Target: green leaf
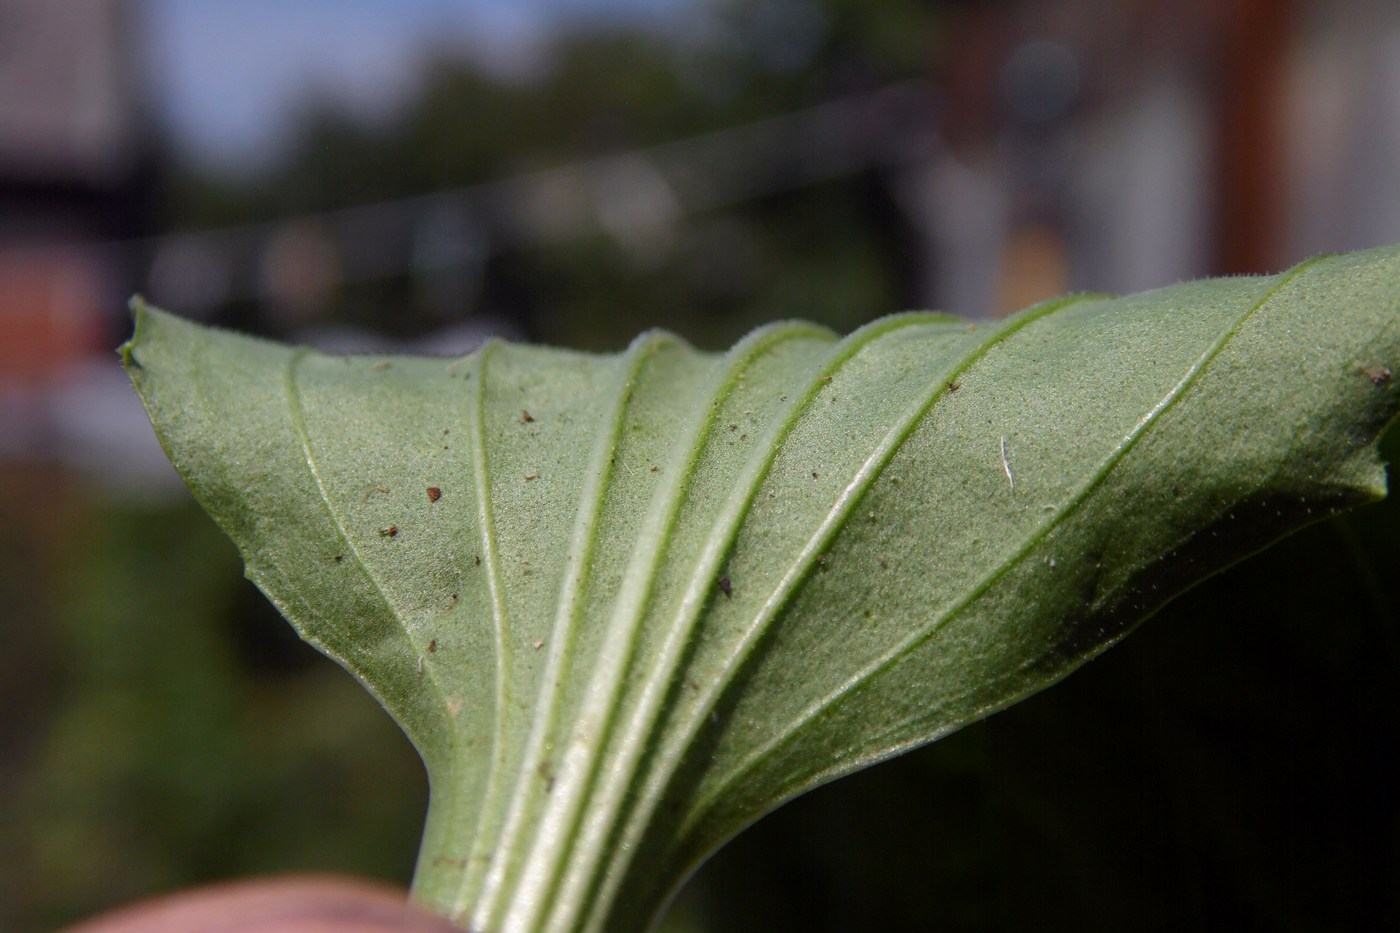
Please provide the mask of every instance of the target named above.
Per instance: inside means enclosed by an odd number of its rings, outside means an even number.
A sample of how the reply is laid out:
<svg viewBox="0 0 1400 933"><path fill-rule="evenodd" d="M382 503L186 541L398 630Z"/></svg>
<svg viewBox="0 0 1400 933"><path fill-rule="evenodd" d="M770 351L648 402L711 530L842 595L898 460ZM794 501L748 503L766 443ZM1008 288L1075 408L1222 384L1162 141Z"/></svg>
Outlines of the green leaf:
<svg viewBox="0 0 1400 933"><path fill-rule="evenodd" d="M679 881L710 851L767 810L813 786L946 734L1048 685L1111 644L1176 593L1292 529L1385 493L1375 439L1400 408L1400 247L1312 261L1280 276L1211 280L1121 299L1084 296L1044 304L990 328L923 313L884 318L843 339L804 323L764 327L721 356L698 352L666 333L645 334L616 356L492 344L461 360L325 356L202 328L141 306L125 360L172 460L242 551L250 577L306 637L363 680L404 727L424 758L433 790L414 894L475 931L644 930Z"/></svg>

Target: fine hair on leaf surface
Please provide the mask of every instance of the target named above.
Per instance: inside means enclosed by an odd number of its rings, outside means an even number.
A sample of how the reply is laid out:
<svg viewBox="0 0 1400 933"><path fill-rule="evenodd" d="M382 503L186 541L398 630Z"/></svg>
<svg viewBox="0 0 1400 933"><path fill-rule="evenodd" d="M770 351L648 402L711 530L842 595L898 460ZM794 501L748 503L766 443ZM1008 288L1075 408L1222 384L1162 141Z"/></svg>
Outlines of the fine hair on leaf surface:
<svg viewBox="0 0 1400 933"><path fill-rule="evenodd" d="M814 325L781 322L755 331L726 353L702 353L666 332L646 332L621 353L597 355L492 342L466 358L334 357L204 328L138 304L136 333L122 352L169 455L203 503L240 547L250 576L306 639L336 659L375 693L421 751L433 789L414 896L473 931L642 931L697 862L749 822L802 791L958 729L1052 683L1114 642L1177 593L1293 529L1384 495L1385 477L1374 443L1400 406L1390 372L1400 365L1400 249L1315 259L1280 275L1203 281L1123 298L1084 295L1047 302L991 326L930 314L897 314L842 337Z"/></svg>

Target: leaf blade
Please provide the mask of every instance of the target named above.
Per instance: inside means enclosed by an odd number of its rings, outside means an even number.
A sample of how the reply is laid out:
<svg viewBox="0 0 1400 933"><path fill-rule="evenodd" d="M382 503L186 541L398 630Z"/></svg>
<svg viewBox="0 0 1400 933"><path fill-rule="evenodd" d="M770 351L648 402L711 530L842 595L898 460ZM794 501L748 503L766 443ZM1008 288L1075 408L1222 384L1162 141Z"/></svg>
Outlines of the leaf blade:
<svg viewBox="0 0 1400 933"><path fill-rule="evenodd" d="M417 895L475 927L561 930L642 928L671 886L722 839L796 792L956 729L1054 681L1116 640L1174 593L1295 526L1384 492L1373 441L1400 405L1386 374L1400 359L1400 252L1393 248L1314 262L1277 277L1198 282L1121 300L1087 296L1030 310L989 334L929 315L888 319L836 344L823 332L786 324L717 357L654 334L613 358L496 344L456 363L407 359L337 360L207 331L141 310L127 363L175 463L243 551L251 575L301 631L372 687L421 749L434 786Z"/></svg>

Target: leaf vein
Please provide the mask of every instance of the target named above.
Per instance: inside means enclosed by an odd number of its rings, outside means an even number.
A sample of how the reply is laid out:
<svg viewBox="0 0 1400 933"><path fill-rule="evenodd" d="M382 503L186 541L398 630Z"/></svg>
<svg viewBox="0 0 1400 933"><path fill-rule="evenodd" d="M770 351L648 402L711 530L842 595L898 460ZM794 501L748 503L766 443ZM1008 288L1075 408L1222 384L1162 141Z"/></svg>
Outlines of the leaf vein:
<svg viewBox="0 0 1400 933"><path fill-rule="evenodd" d="M1247 322L1278 293L1317 260L1313 259L1299 265L1279 277L1279 281L1240 317L1135 424L1129 432L1091 474L1087 482L1015 552L988 574L943 614L848 679L839 687L806 708L787 726L775 733L775 737L733 768L713 785L714 790L691 811L699 814L714 800L722 798L727 789L785 745L795 740L807 724L816 720L823 712L897 664L910 653L945 629L947 624L1018 564L1052 531L1074 512L1154 423L1181 398L1204 370L1212 363Z"/></svg>
<svg viewBox="0 0 1400 933"><path fill-rule="evenodd" d="M756 454L734 488L744 490L743 495L733 497L725 510L717 517L713 530L698 553L696 569L672 628L688 634L705 602L720 559L729 550L782 443L819 392L837 371L878 338L903 327L950 322L946 314L914 313L885 318L864 327L838 343L824 365L815 372L800 397L789 404L785 417L775 422L756 447ZM630 821L628 837L615 849L614 865L626 862L637 848L637 838L661 799L665 787L682 761L684 749L689 746L763 629L770 614L777 611L771 596L761 612L757 623L742 635L731 660L695 705L689 719L678 724L673 739L655 758L664 764L651 774L639 796L638 816ZM810 543L804 550L809 567L816 555ZM622 876L620 871L608 872L614 879ZM779 586L792 575L791 569Z"/></svg>
<svg viewBox="0 0 1400 933"><path fill-rule="evenodd" d="M499 797L505 790L508 702L511 691L510 644L510 623L500 579L499 559L495 545L495 527L484 424L485 385L489 358L494 356L499 343L493 340L486 343L477 351L477 367L467 400L466 418L472 481L476 489L483 565L491 604L496 657L493 743L490 768L478 815L471 854L451 912L454 917L466 911L485 870L486 855L495 848L495 839L484 838L487 821L497 810Z"/></svg>
<svg viewBox="0 0 1400 933"><path fill-rule="evenodd" d="M654 331L642 334L632 342L620 363L618 377L609 392L614 401L595 443L572 534L570 552L577 557L563 578L544 676L540 682L530 735L520 766L504 835L507 840L529 834L533 840L528 848L508 844L497 848L477 913L477 926L488 929L498 925L511 869L510 856L526 852L523 873L551 872L544 861L567 856L565 839L555 846L541 846L540 839L564 832L573 794L572 785L561 772L532 834L526 823L530 799L539 793L539 776L550 734L555 730L566 685L565 674L574 640L580 598L590 575L591 556L625 414L642 364L654 349L676 340L672 335ZM524 916L516 910L507 911L513 924ZM522 891L533 890L532 885L516 885Z"/></svg>
<svg viewBox="0 0 1400 933"><path fill-rule="evenodd" d="M715 368L687 429L673 442L666 482L654 500L637 540L648 544L636 551L629 563L618 601L614 641L634 637L645 617L659 567L669 555L676 524L691 479L724 403L738 386L742 372L781 342L801 338L832 337L828 329L802 323L785 323L756 330L733 348ZM637 705L618 742L621 755L610 760L604 779L606 791L592 794L588 818L591 846L601 842L598 836L610 825L612 816L622 805L631 772L644 748L643 736L653 727L680 660L693 618L677 617L674 621L638 692ZM620 680L607 692L600 688L588 707L614 710ZM611 739L616 719L615 711L599 738L600 744ZM589 876L574 873L575 887L584 884ZM611 649L620 655L623 644ZM561 910L569 899L560 899ZM594 770L604 765L600 759Z"/></svg>
<svg viewBox="0 0 1400 933"><path fill-rule="evenodd" d="M304 464L313 481L322 504L338 535L354 558L354 565L374 591L402 633L409 648L421 658L423 652L402 615L384 590L380 581L369 569L360 551L349 534L343 517L331 501L312 448L296 371L309 352L305 347L290 355L284 371L284 389L287 400L288 416L302 449ZM440 709L445 710L445 700L442 688L435 671L430 667L425 672L425 679L432 687L437 696Z"/></svg>

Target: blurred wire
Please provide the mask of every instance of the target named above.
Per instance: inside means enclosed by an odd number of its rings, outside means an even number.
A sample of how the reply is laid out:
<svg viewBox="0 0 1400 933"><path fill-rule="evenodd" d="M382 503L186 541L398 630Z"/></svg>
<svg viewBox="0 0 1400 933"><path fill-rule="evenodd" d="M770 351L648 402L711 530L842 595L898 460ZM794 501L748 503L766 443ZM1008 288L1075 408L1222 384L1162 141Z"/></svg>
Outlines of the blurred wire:
<svg viewBox="0 0 1400 933"><path fill-rule="evenodd" d="M148 295L195 315L230 301L265 297L270 289L282 295L316 287L305 279L334 274L341 282L361 282L477 264L489 256L554 242L596 230L606 231L630 251L644 250L681 218L794 189L906 158L914 143L928 137L932 87L923 81L909 81L779 116L686 139L461 188L239 226L106 242L99 248L127 268L143 269ZM290 243L299 255L315 254L325 262L290 268L279 258Z"/></svg>

